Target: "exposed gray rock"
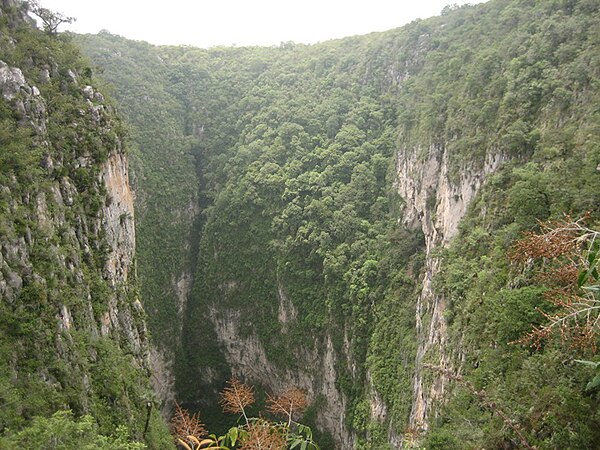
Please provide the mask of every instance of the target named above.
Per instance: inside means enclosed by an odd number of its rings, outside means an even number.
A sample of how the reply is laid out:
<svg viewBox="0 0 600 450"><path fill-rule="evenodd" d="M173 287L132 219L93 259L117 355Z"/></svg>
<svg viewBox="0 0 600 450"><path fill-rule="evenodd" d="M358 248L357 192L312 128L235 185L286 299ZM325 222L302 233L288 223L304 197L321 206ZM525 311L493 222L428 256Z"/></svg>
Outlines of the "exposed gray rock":
<svg viewBox="0 0 600 450"><path fill-rule="evenodd" d="M78 76L76 72L70 69L69 69L67 73L69 77L74 84L78 84Z"/></svg>
<svg viewBox="0 0 600 450"><path fill-rule="evenodd" d="M234 376L266 386L277 395L291 386L301 389L306 392L309 400L314 400L318 395L326 400L326 406L320 409L317 415L317 420L321 427L331 433L339 448L350 449L354 447L354 437L346 427L346 416L347 398L338 390L336 382L337 378L336 367L339 357L333 347L331 339L328 335L324 342L305 343L304 350L296 355L300 365L305 370L290 370L280 369L268 359L266 352L257 335L242 333L239 328L240 312L231 310L218 312L213 310L208 313L215 329L219 343L224 350L225 356Z"/></svg>
<svg viewBox="0 0 600 450"><path fill-rule="evenodd" d="M151 348L149 356L151 374L151 383L155 393L161 402L161 414L165 417L169 417L172 413L175 400L175 377L173 376L172 359L155 348Z"/></svg>
<svg viewBox="0 0 600 450"><path fill-rule="evenodd" d="M41 84L45 84L49 82L50 80L50 71L48 68L44 68L40 71L40 75L39 82Z"/></svg>
<svg viewBox="0 0 600 450"><path fill-rule="evenodd" d="M8 287L9 287L14 291L19 291L22 287L22 279L17 273L12 271L8 271L6 280Z"/></svg>
<svg viewBox="0 0 600 450"><path fill-rule="evenodd" d="M0 91L4 99L9 102L13 102L13 104L17 114L21 119L23 123L30 123L34 128L38 136L43 137L46 135L46 110L45 103L38 88L34 86L32 88L26 81L20 68L10 67L2 61L0 61Z"/></svg>
<svg viewBox="0 0 600 450"><path fill-rule="evenodd" d="M497 170L507 157L492 150L480 168L468 167L461 167L457 181L451 178L447 151L443 145L432 145L422 155L422 149L406 150L397 153L397 174L396 187L400 195L406 201L401 220L408 226L421 228L425 238L426 253L425 274L422 284L422 290L416 305L416 328L418 344L413 385L413 401L410 419L410 427L415 430L427 430L429 414L433 405L443 398L447 380L441 376L433 376L433 382L424 381L422 364L425 356L429 351L439 359L433 363L443 367L449 367L452 359L447 350L447 325L444 315L446 304L444 298L435 294L433 288L433 279L440 269L440 260L435 255L435 250L440 247L447 246L458 231L458 225L487 176Z"/></svg>
<svg viewBox="0 0 600 450"><path fill-rule="evenodd" d="M103 105L100 105L96 106L91 106L90 109L91 117L93 122L97 124L100 122L104 112L104 107Z"/></svg>
<svg viewBox="0 0 600 450"><path fill-rule="evenodd" d="M82 90L83 94L86 99L92 100L94 97L94 89L91 87L93 86L86 85Z"/></svg>
<svg viewBox="0 0 600 450"><path fill-rule="evenodd" d="M3 97L7 101L11 101L20 94L22 88L25 89L27 85L22 72L19 68L9 67L5 62L0 60L0 91Z"/></svg>

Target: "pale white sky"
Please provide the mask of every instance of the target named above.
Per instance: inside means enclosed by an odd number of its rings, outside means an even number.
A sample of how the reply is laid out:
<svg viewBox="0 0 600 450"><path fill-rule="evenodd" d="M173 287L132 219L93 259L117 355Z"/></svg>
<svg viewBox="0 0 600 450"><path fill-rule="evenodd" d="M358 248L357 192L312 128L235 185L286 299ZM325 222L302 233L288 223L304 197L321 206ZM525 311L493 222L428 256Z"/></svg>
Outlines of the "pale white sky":
<svg viewBox="0 0 600 450"><path fill-rule="evenodd" d="M446 4L480 3L481 0L462 1L458 0L215 0L39 0L43 7L77 18L75 24L60 28L82 33L96 33L103 29L131 39L143 40L156 44L186 44L205 48L218 45L278 45L282 42L310 43L399 27L417 18L426 18L439 14Z"/></svg>

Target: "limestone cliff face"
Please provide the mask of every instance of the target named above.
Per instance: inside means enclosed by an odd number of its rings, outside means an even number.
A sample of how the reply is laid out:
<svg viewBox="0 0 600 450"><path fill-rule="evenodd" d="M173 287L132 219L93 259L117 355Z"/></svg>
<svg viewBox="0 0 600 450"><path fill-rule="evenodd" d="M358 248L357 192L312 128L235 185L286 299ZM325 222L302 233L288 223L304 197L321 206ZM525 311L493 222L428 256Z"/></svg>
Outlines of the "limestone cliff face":
<svg viewBox="0 0 600 450"><path fill-rule="evenodd" d="M126 155L117 148L112 152L102 168L99 180L104 186L106 191L106 201L101 216L106 242L110 250L105 266L105 277L112 287L130 289L130 279L135 280L135 268L134 264L135 248L135 236L133 198L133 194L128 182L128 163ZM145 365L148 350L145 323L139 319L143 313L143 309L138 297L129 305L120 305L118 294L109 302L109 308L102 318L102 329L105 335L107 329L114 329L124 334L126 338L132 345L136 353L143 357Z"/></svg>
<svg viewBox="0 0 600 450"><path fill-rule="evenodd" d="M114 151L103 166L100 178L106 188L108 205L103 210L103 225L107 234L106 238L111 248L111 255L107 263L107 270L111 280L115 282L119 281L127 282L129 270L132 266L135 249L135 229L133 225L134 220L133 195L128 180L128 162L126 157L122 152Z"/></svg>
<svg viewBox="0 0 600 450"><path fill-rule="evenodd" d="M0 138L7 153L15 149L13 159L5 159L0 170L0 307L1 322L0 346L7 358L0 363L0 380L12 395L5 414L0 420L0 430L14 425L13 421L39 414L49 414L58 409L72 409L76 413L104 414L121 420L143 423L146 416L146 402L138 397L145 394L150 399L147 376L149 348L143 309L137 293L133 197L128 178L128 165L115 112L76 67L63 67L52 57L47 61L26 60L21 67L0 60L0 102L3 127L15 130L11 141L4 133ZM0 30L0 47L8 57L19 42L10 36L11 28ZM2 13L11 15L15 27L30 27L14 14L15 3L4 1ZM136 393L120 390L120 370L128 370ZM112 374L105 367L119 365Z"/></svg>
<svg viewBox="0 0 600 450"><path fill-rule="evenodd" d="M448 153L442 144L430 146L424 153L421 149L400 151L397 155L396 169L397 173L396 188L405 203L401 220L409 227L422 229L425 239L426 262L421 292L416 305L416 329L418 344L413 385L413 402L410 417L410 427L416 430L427 429L432 407L443 398L447 381L442 377L434 377L431 383L425 381L423 371L423 361L443 367L448 367L452 364L453 358L447 345L447 324L444 317L445 299L435 293L432 287L433 278L439 272L441 261L433 254L436 249L447 245L457 233L459 223L488 175L496 170L505 159L503 155L491 151L481 167L462 167L455 178L451 177Z"/></svg>
<svg viewBox="0 0 600 450"><path fill-rule="evenodd" d="M325 407L320 408L317 415L317 422L322 430L329 432L340 449L354 449L354 437L345 426L347 399L336 386L337 374L335 368L339 357L336 353L330 335L322 342L306 342L294 355L298 368L293 370L281 368L269 360L263 345L256 334L247 335L241 332L239 312L234 310L221 311L211 310L210 317L215 329L220 346L233 375L250 383L258 383L277 395L290 387L296 387L306 392L309 402L321 397L326 403ZM279 307L279 319L285 331L285 324L296 317L297 313L290 299L286 296L284 287L280 285L278 289Z"/></svg>
<svg viewBox="0 0 600 450"><path fill-rule="evenodd" d="M141 313L141 303L136 299L125 307L120 289L128 289L130 274L134 273L135 234L133 223L133 194L128 182L128 163L120 141L116 141L106 161L99 164L86 152L74 162L73 168L95 174L91 185L85 189L100 192L101 206L94 214L85 214L85 208L80 208L81 192L69 176L56 176L60 169L72 164L60 155L53 157L47 130L46 102L37 87L28 83L20 69L0 61L0 89L4 101L13 106L22 126L30 126L35 132L34 138L45 153L40 164L44 170L44 181L17 196L15 191L21 190L17 179L13 177L13 183L3 186L3 198L9 199L9 211L15 216L25 213L30 222L21 234L13 228L0 239L2 254L2 273L0 277L0 293L6 301L16 301L23 287L34 280L46 286L49 277L38 272L32 259L40 240L47 241L46 248L57 271L64 269L70 273L76 281L86 283L83 267L86 258L91 258L94 251L101 249L105 255L102 276L111 287L109 306L99 321L91 320L89 324L101 335L106 335L113 331L123 336L140 355L147 351L144 323L137 319ZM71 330L73 316L68 305L60 305L58 317L62 329ZM89 111L83 111L92 124L109 115L90 102ZM88 93L94 89L84 85L81 90ZM71 249L65 252L67 244Z"/></svg>

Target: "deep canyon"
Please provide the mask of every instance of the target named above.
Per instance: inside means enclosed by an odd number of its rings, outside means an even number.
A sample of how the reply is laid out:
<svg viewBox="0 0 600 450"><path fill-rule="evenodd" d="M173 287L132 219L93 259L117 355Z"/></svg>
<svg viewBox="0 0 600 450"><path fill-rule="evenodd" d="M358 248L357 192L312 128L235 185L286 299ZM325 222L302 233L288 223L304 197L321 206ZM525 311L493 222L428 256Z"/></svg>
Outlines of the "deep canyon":
<svg viewBox="0 0 600 450"><path fill-rule="evenodd" d="M19 2L3 0L0 33L0 177L0 356L0 434L26 426L33 417L65 409L95 417L101 433L110 435L120 423L129 426L131 438L156 449L172 446L165 424L176 402L199 413L209 429L221 433L236 420L219 411L219 393L232 375L255 386L259 397L294 386L306 391L310 404L303 417L323 449L476 448L521 448L525 441L537 448L593 448L600 444L597 390L585 388L595 372L576 361L594 359L593 349L572 347L556 336L537 350L516 342L549 317L544 295L553 283L536 276L541 263L516 264L510 257L516 242L548 220L582 216L597 231L600 213L600 4L593 0L512 1L492 0L480 5L445 8L441 15L393 30L309 45L288 42L276 47L217 47L209 49L152 45L103 32L95 35L48 34L34 28Z"/></svg>

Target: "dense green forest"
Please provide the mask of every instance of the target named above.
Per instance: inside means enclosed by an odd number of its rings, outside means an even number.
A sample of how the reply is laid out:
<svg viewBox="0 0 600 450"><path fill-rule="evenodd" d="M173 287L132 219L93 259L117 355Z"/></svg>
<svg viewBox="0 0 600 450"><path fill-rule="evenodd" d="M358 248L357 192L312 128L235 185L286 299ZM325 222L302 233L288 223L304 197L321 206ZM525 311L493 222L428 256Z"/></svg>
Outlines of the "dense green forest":
<svg viewBox="0 0 600 450"><path fill-rule="evenodd" d="M599 386L597 358L598 245L600 222L600 6L596 0L491 0L481 5L443 8L442 15L393 30L309 45L287 42L275 47L198 48L151 45L102 32L97 35L49 35L25 27L3 45L2 61L22 69L29 80L41 80L45 65L65 68L39 88L47 102L53 169L24 170L47 158L5 100L2 104L2 208L9 236L26 238L38 221L35 202L18 201L22 217L16 216L14 199L66 178L81 192L76 217L98 217L111 204L98 184L99 169L126 132L134 186L137 274L116 298L135 304L138 284L154 352L141 358L123 337L98 343L83 332L73 345L106 353L99 364L82 349L76 362L60 372L47 354L55 347L39 345L24 361L35 366L20 372L43 374L24 385L42 405L25 412L0 406L0 428L40 430L64 427L124 446L130 438L156 445L165 436L155 415L150 439L141 432L146 402L157 407L144 382L127 384L131 370L148 370L167 414L174 399L199 414L209 430L220 434L233 422L218 409L218 394L232 374L256 386L258 404L292 386L306 391L310 403L301 420L313 428L320 448L537 449L584 449L600 447ZM91 287L68 274L54 274L52 261L69 261L69 255L41 256L37 271L54 285L22 290L22 303L3 302L1 350L11 372L13 343L46 342L28 330L56 340L49 327L27 328L17 337L5 316L23 322L28 305L46 304L45 318L51 323L69 293L73 312L89 292L96 318L102 318L112 294L103 273L103 246L100 240L82 270ZM90 109L83 87L102 79L124 121L111 114L108 129L72 117ZM78 371L115 375L95 386L81 406ZM26 401L17 396L11 376L0 375L2 402ZM588 328L580 328L566 315L579 304L587 305ZM52 239L57 253L69 251L67 224ZM14 35L3 8L1 36ZM93 166L76 163L82 150L92 154ZM83 142L72 131L81 121L86 130ZM68 40L80 46L91 62L85 63ZM48 401L48 385L56 380L55 401ZM525 232L570 238L573 244ZM565 327L543 328L555 318ZM48 296L45 303L24 296ZM12 445L22 437L11 431ZM81 78L75 85L68 69ZM132 218L120 215L122 227Z"/></svg>
<svg viewBox="0 0 600 450"><path fill-rule="evenodd" d="M155 343L171 355L177 397L218 428L213 395L231 373L262 383L268 391L289 380L313 391L314 406L305 419L347 446L380 449L418 435L427 448L515 448L522 444L515 432L464 383L483 393L520 428L530 444L540 448L590 448L600 445L597 391L585 390L594 370L573 361L594 359L591 349L574 349L559 339L550 339L539 351L513 342L544 321L544 293L550 287L536 277L536 265L525 269L509 260L508 253L523 231L539 229L538 221L590 212L588 223L598 226L600 181L599 76L599 4L594 1L491 1L482 5L445 8L440 17L416 21L400 29L306 46L289 42L273 48L222 48L156 47L105 33L76 37L104 77L114 85L114 94L130 124L138 150L135 171L138 200L139 258L145 303ZM466 183L468 172L478 184L472 200L452 240L432 237L431 230L407 219L407 210L420 201L421 221L442 234L444 192L435 182L421 199L400 196L403 159L417 174L419 165L442 160L443 174L434 174L452 188ZM322 359L332 346L336 390L342 395L344 424L338 434L320 421L333 400L317 381L324 374L320 366L310 367L311 353ZM442 307L443 343L424 344L428 324L433 323L431 306L415 311L423 292L424 278L433 266L432 297ZM424 396L429 396L425 423L413 419L415 372L422 379ZM445 380L443 396L428 394L444 378L428 367L440 365L462 375L461 382ZM268 375L243 360L256 354L256 341L267 359L254 360ZM182 279L194 285L181 296ZM414 176L415 193L425 182ZM446 194L458 202L459 190ZM488 161L499 161L487 172Z"/></svg>

